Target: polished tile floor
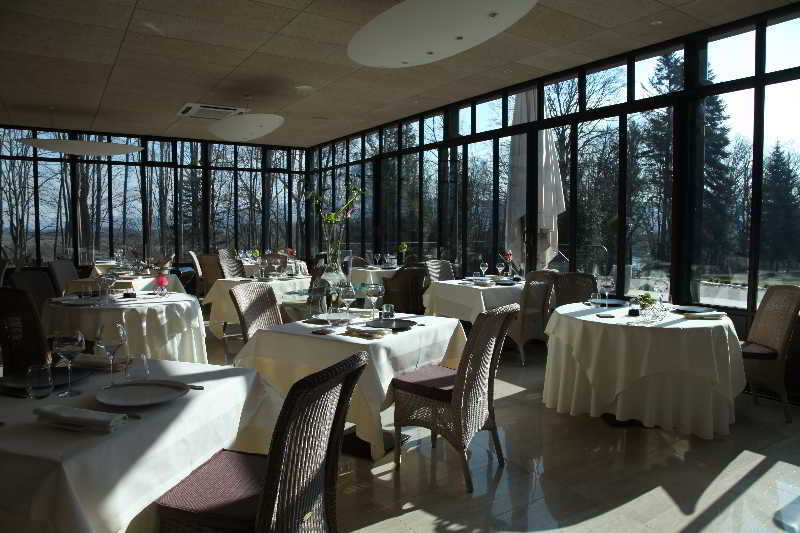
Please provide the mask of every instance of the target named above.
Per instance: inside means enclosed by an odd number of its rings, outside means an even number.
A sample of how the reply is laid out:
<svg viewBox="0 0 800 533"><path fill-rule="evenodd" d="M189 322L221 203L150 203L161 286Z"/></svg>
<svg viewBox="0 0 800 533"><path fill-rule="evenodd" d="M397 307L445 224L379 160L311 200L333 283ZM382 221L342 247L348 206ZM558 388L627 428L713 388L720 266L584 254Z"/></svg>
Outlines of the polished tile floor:
<svg viewBox="0 0 800 533"><path fill-rule="evenodd" d="M745 394L737 400L737 419L730 436L708 442L655 429L611 427L600 419L560 415L542 405L541 400L546 354L542 344L523 369L512 351L505 354L496 382L496 411L507 465L499 469L486 431L477 436L471 447L470 462L475 491L467 494L457 457L442 438L432 450L428 431L410 429L400 472L394 472L391 454L376 463L342 456L338 500L340 526L343 531L380 532L513 532L557 530L574 532L705 531L733 532L781 531L800 531L800 408L794 409L795 423L785 424L780 406L765 400L756 406ZM217 359L221 353L220 346L210 339L209 351ZM391 426L391 412L386 412L385 427Z"/></svg>

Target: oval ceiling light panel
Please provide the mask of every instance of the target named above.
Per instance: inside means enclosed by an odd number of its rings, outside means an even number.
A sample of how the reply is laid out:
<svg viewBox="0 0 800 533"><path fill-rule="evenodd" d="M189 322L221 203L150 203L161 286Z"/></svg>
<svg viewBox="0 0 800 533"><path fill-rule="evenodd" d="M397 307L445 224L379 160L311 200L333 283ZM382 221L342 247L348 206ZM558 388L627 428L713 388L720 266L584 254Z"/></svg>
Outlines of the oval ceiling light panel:
<svg viewBox="0 0 800 533"><path fill-rule="evenodd" d="M390 68L410 67L431 63L461 53L490 39L508 28L528 13L538 0L406 0L374 18L355 34L348 45L348 55L353 61L369 67Z"/></svg>
<svg viewBox="0 0 800 533"><path fill-rule="evenodd" d="M67 139L47 139L30 138L26 139L21 139L20 142L39 149L60 153L74 155L99 156L106 156L119 155L141 151L143 147L136 145L94 141L87 141Z"/></svg>
<svg viewBox="0 0 800 533"><path fill-rule="evenodd" d="M263 114L254 113L235 115L217 121L209 127L209 131L218 138L231 142L247 142L269 134L282 126L285 120L282 116L271 114Z"/></svg>

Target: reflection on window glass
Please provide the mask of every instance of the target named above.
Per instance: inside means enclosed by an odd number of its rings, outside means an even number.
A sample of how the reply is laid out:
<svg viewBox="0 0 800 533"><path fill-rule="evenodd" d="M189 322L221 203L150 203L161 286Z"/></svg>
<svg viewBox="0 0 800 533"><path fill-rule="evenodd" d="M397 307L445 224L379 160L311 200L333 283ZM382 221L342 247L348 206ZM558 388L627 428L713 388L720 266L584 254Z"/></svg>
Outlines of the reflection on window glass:
<svg viewBox="0 0 800 533"><path fill-rule="evenodd" d="M393 125L383 129L383 153L392 151L397 150L398 146L398 125Z"/></svg>
<svg viewBox="0 0 800 533"><path fill-rule="evenodd" d="M415 120L403 124L402 129L402 144L403 148L407 148L414 147L419 145L419 122Z"/></svg>
<svg viewBox="0 0 800 533"><path fill-rule="evenodd" d="M330 144L322 147L320 155L320 168L330 168L333 164L333 150Z"/></svg>
<svg viewBox="0 0 800 533"><path fill-rule="evenodd" d="M361 244L363 231L362 230L362 214L361 199L355 202L353 214L347 222L349 230L349 234L350 240L349 247L353 252L354 255L362 256L363 252ZM349 182L351 188L355 188L362 189L361 168L361 164L352 164L349 168ZM349 193L348 200L352 197Z"/></svg>
<svg viewBox="0 0 800 533"><path fill-rule="evenodd" d="M467 233L467 259L466 272L471 273L478 272L480 263L484 260L491 265L494 261L495 252L491 246L491 235L493 204L493 155L492 140L468 144L468 179L467 224L465 229Z"/></svg>
<svg viewBox="0 0 800 533"><path fill-rule="evenodd" d="M529 89L508 96L508 121L509 125L522 124L535 120L537 115L536 106L536 88Z"/></svg>
<svg viewBox="0 0 800 533"><path fill-rule="evenodd" d="M33 162L24 160L0 160L0 226L1 247L4 252L3 257L9 259L16 266L33 265L36 259L35 250L35 228ZM0 153L7 156L18 157L30 157L34 154L32 147L17 141L31 137L31 132L26 130L0 129ZM41 172L39 178L41 185L42 179ZM43 246L42 253L47 253Z"/></svg>
<svg viewBox="0 0 800 533"><path fill-rule="evenodd" d="M305 150L291 150L292 170L301 171L305 169Z"/></svg>
<svg viewBox="0 0 800 533"><path fill-rule="evenodd" d="M209 147L209 152L210 166L215 167L234 167L234 146L227 144L211 144ZM152 160L157 160L158 152L151 147L148 147L148 158Z"/></svg>
<svg viewBox="0 0 800 533"><path fill-rule="evenodd" d="M499 185L498 194L499 202L498 253L511 251L513 262L518 271L524 271L526 261L525 246L527 155L527 134L500 138ZM539 244L543 247L539 253L544 257L549 248L557 249L557 241L550 243L543 233L543 237ZM548 208L552 221L553 217L550 202L540 201L540 205ZM558 196L549 188L544 194L553 197ZM548 214L542 213L541 221L546 218ZM561 187L560 180L552 184ZM542 174L542 182L547 181Z"/></svg>
<svg viewBox="0 0 800 533"><path fill-rule="evenodd" d="M306 255L305 244L306 235L309 229L306 223L305 204L305 179L301 176L296 175L293 180L292 187L292 212L293 216L292 243L292 247L295 248L297 257L303 257Z"/></svg>
<svg viewBox="0 0 800 533"><path fill-rule="evenodd" d="M361 137L355 137L350 139L349 144L349 162L357 161L361 159L361 144L362 142Z"/></svg>
<svg viewBox="0 0 800 533"><path fill-rule="evenodd" d="M461 217L462 207L460 187L463 183L463 167L462 163L463 153L463 146L450 147L448 152L447 173L446 178L440 183L440 189L442 212L440 217L442 229L442 239L439 244L439 258L453 262L455 275L462 274L461 261Z"/></svg>
<svg viewBox="0 0 800 533"><path fill-rule="evenodd" d="M634 296L647 292L663 293L668 292L670 277L672 226L672 189L673 173L672 108L661 108L628 116L628 197L627 244L625 270L625 295Z"/></svg>
<svg viewBox="0 0 800 533"><path fill-rule="evenodd" d="M593 72L588 72L586 78L587 104L587 109L595 108L623 103L627 100L627 66L624 64L602 70Z"/></svg>
<svg viewBox="0 0 800 533"><path fill-rule="evenodd" d="M422 249L423 259L435 259L437 255L438 235L438 214L439 154L438 150L428 150L423 153L422 213L423 219Z"/></svg>
<svg viewBox="0 0 800 533"><path fill-rule="evenodd" d="M693 300L707 304L736 307L746 307L748 270L748 243L750 220L750 212L753 115L753 89L706 97L702 103L705 126L702 140L704 149L703 184L695 189L696 203L692 206L693 214L694 249L692 255L691 295Z"/></svg>
<svg viewBox="0 0 800 533"><path fill-rule="evenodd" d="M72 193L71 181L69 174L69 165L65 162L39 161L38 166L40 200L40 223L42 258L46 261L57 259L72 259L72 232L69 225L69 199ZM139 190L139 177L138 168L132 167L135 181L131 186L137 197L132 199L138 213L131 221L131 232L138 230L138 234L141 238L141 214ZM137 257L141 257L141 240L140 238L135 249Z"/></svg>
<svg viewBox="0 0 800 533"><path fill-rule="evenodd" d="M545 118L555 117L573 113L578 111L579 102L578 93L578 86L577 77L549 84L544 87L545 111Z"/></svg>
<svg viewBox="0 0 800 533"><path fill-rule="evenodd" d="M419 210L419 179L418 152L402 156L401 163L400 206L400 242L405 242L408 246L408 253L417 254L420 240L418 232ZM397 253L398 249L389 249L393 253Z"/></svg>
<svg viewBox="0 0 800 533"><path fill-rule="evenodd" d="M471 108L468 106L460 109L458 114L459 126L458 133L463 136L466 135L470 135L472 132L472 127Z"/></svg>
<svg viewBox="0 0 800 533"><path fill-rule="evenodd" d="M767 286L778 284L797 284L800 277L800 241L797 230L800 220L800 201L798 187L800 183L800 135L796 127L800 120L800 112L794 103L800 93L800 80L766 86L765 107L764 172L762 186L762 207L758 301L762 298Z"/></svg>
<svg viewBox="0 0 800 533"><path fill-rule="evenodd" d="M794 18L789 20L769 25L766 30L766 72L770 72L800 66L800 57L797 52L800 47L800 18Z"/></svg>
<svg viewBox="0 0 800 533"><path fill-rule="evenodd" d="M442 141L444 137L443 124L443 113L424 118L424 142L427 144Z"/></svg>
<svg viewBox="0 0 800 533"><path fill-rule="evenodd" d="M111 156L111 161L121 161L138 162L141 158L141 152L134 152L127 154L120 154ZM111 137L109 142L120 144L125 144L129 145L140 146L140 139L133 137ZM179 145L183 142L179 141Z"/></svg>
<svg viewBox="0 0 800 533"><path fill-rule="evenodd" d="M476 105L476 133L478 133L502 127L502 98L496 99L480 103Z"/></svg>
<svg viewBox="0 0 800 533"><path fill-rule="evenodd" d="M364 168L364 181L362 201L364 232L364 237L365 248L363 251L363 258L369 260L374 250L374 239L375 241L374 226L375 222L374 217L374 204L375 200L374 191L374 163L371 161L365 163Z"/></svg>
<svg viewBox="0 0 800 533"><path fill-rule="evenodd" d="M261 239L262 227L261 223L262 199L261 172L238 172L238 239L239 247L245 249L261 248Z"/></svg>
<svg viewBox="0 0 800 533"><path fill-rule="evenodd" d="M398 183L397 170L397 159L393 157L382 159L382 167L381 171L382 185L383 225L384 229L383 240L383 248L377 252L382 253L396 250L398 243L398 232L397 187Z"/></svg>
<svg viewBox="0 0 800 533"><path fill-rule="evenodd" d="M671 52L665 52L660 55L638 60L635 65L635 99L640 99L683 90L683 50L679 49Z"/></svg>
<svg viewBox="0 0 800 533"><path fill-rule="evenodd" d="M165 166L147 167L145 174L147 182L147 208L150 222L149 245L148 253L150 257L167 257L174 253L175 248L173 226L174 176L173 169ZM157 150L166 152L170 149L164 143ZM155 156L166 156L153 150Z"/></svg>
<svg viewBox="0 0 800 533"><path fill-rule="evenodd" d="M367 133L365 137L365 158L371 158L379 153L379 135L377 131L372 131L374 132Z"/></svg>
<svg viewBox="0 0 800 533"><path fill-rule="evenodd" d="M217 250L223 248L234 248L234 219L233 214L235 209L233 192L234 172L230 170L216 170L209 173L211 181L211 195L210 199L211 215L210 221L212 240L212 250Z"/></svg>
<svg viewBox="0 0 800 533"><path fill-rule="evenodd" d="M269 203L267 207L266 248L275 251L287 246L286 226L288 202L287 175L282 172L270 172L266 174Z"/></svg>
<svg viewBox="0 0 800 533"><path fill-rule="evenodd" d="M578 195L576 199L577 220L577 270L594 274L598 279L598 288L615 294L616 276L618 219L617 214L617 189L619 166L619 126L617 117L606 119L580 123L578 127Z"/></svg>
<svg viewBox="0 0 800 533"><path fill-rule="evenodd" d="M237 150L237 155L236 164L238 168L260 169L262 164L261 151L261 147L247 146L239 146Z"/></svg>
<svg viewBox="0 0 800 533"><path fill-rule="evenodd" d="M333 164L338 165L346 162L346 147L344 141L340 141L335 144L335 156L334 154L335 159Z"/></svg>
<svg viewBox="0 0 800 533"><path fill-rule="evenodd" d="M707 49L707 66L706 81L710 83L717 83L755 75L755 30L745 32L730 36L725 36L708 42Z"/></svg>

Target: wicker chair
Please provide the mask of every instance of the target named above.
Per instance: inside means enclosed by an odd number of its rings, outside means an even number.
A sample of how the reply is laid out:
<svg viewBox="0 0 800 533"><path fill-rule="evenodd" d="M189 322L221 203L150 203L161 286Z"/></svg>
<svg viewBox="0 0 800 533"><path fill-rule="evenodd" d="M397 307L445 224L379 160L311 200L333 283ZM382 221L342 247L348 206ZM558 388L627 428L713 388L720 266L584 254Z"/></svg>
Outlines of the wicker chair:
<svg viewBox="0 0 800 533"><path fill-rule="evenodd" d="M358 256L352 256L351 259L351 266L357 268L362 267L366 267L369 265L366 259L362 257Z"/></svg>
<svg viewBox="0 0 800 533"><path fill-rule="evenodd" d="M197 255L200 269L201 267L202 273L202 291L204 295L210 290L216 280L225 277L221 266L219 256L212 254Z"/></svg>
<svg viewBox="0 0 800 533"><path fill-rule="evenodd" d="M63 295L65 292L69 283L79 277L74 264L71 260L55 260L49 263L48 268L53 285L58 295Z"/></svg>
<svg viewBox="0 0 800 533"><path fill-rule="evenodd" d="M574 303L586 301L591 298L591 294L597 292L597 282L595 276L585 273L569 272L557 274L554 287L555 293L555 299L558 306Z"/></svg>
<svg viewBox="0 0 800 533"><path fill-rule="evenodd" d="M272 438L269 455L252 454L225 450L220 451L156 501L162 533L251 531L261 533L336 532L336 483L338 475L338 464L345 419L355 385L367 363L367 352L360 352L330 367L310 375L296 382L289 391L278 418Z"/></svg>
<svg viewBox="0 0 800 533"><path fill-rule="evenodd" d="M203 275L203 270L197 255L194 251L188 251L196 276L195 277L195 294L200 297L206 296L205 295L206 290Z"/></svg>
<svg viewBox="0 0 800 533"><path fill-rule="evenodd" d="M285 272L287 267L288 261L288 256L284 254L274 253L270 254L265 254L264 256L265 264L271 267L274 261L280 261L279 271Z"/></svg>
<svg viewBox="0 0 800 533"><path fill-rule="evenodd" d="M423 293L425 289L425 279L427 275L426 269L414 267L404 266L399 269L393 277L383 279L384 290L383 303L393 304L397 312L408 313L422 315L425 311L422 299Z"/></svg>
<svg viewBox="0 0 800 533"><path fill-rule="evenodd" d="M548 282L526 280L521 301L521 310L516 319L512 321L509 330L509 335L519 348L521 365L525 367L526 361L524 346L530 340L544 340L544 329L550 314L550 301L553 290L553 284ZM532 271L526 278L531 277Z"/></svg>
<svg viewBox="0 0 800 533"><path fill-rule="evenodd" d="M0 288L0 301L5 302L0 308L0 351L3 363L3 376L23 375L29 365L49 363L48 356L49 348L43 330L38 309L28 292L23 290L10 288Z"/></svg>
<svg viewBox="0 0 800 533"><path fill-rule="evenodd" d="M243 263L237 258L232 250L224 249L219 249L218 251L220 267L225 278L231 278L244 277L246 276Z"/></svg>
<svg viewBox="0 0 800 533"><path fill-rule="evenodd" d="M15 270L10 277L11 287L23 290L29 294L37 310L41 313L44 303L49 299L57 296L52 280L48 271L41 269L30 269L26 270Z"/></svg>
<svg viewBox="0 0 800 533"><path fill-rule="evenodd" d="M742 344L742 352L747 380L753 395L754 402L758 403L757 389L762 388L778 393L783 404L787 423L792 422L785 380L788 353L794 324L800 309L800 286L777 285L769 287L758 308L746 339Z"/></svg>
<svg viewBox="0 0 800 533"><path fill-rule="evenodd" d="M260 329L265 329L282 324L282 320L277 299L271 286L264 282L251 282L237 285L230 289L230 294L238 315L242 331L242 336L245 343Z"/></svg>
<svg viewBox="0 0 800 533"><path fill-rule="evenodd" d="M550 294L550 300L548 303L548 316L557 306L555 290L555 284L559 273L553 270L540 270L536 271L532 271L527 273L525 277L526 281L535 281L548 283L552 285L553 287ZM546 340L543 337L542 340Z"/></svg>
<svg viewBox="0 0 800 533"><path fill-rule="evenodd" d="M425 262L429 281L443 281L456 279L455 277L452 265L449 261L443 260L429 260Z"/></svg>
<svg viewBox="0 0 800 533"><path fill-rule="evenodd" d="M467 450L477 431L486 430L491 432L499 464L504 465L504 461L493 410L494 378L506 335L511 321L521 308L518 303L492 309L480 314L474 324L460 361L458 371L437 365L424 366L414 371L396 376L390 384L395 403L394 423L395 427L395 468L399 470L401 457L401 427L406 426L424 427L431 430L432 446L436 445L436 437L439 433L461 454L463 471L468 492L472 492L472 482L468 464Z"/></svg>

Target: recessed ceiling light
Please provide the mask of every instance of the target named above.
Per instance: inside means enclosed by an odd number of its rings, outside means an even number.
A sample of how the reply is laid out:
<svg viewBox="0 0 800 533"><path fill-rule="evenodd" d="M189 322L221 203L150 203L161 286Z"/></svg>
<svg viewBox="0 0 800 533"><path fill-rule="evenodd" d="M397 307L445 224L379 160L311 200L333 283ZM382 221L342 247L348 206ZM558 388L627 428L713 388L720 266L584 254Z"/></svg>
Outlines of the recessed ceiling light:
<svg viewBox="0 0 800 533"><path fill-rule="evenodd" d="M654 20L650 22L650 25L655 26L657 26L663 24L663 21L661 20Z"/></svg>
<svg viewBox="0 0 800 533"><path fill-rule="evenodd" d="M308 85L299 85L295 87L298 91L305 92L309 92L315 90L314 86Z"/></svg>
<svg viewBox="0 0 800 533"><path fill-rule="evenodd" d="M378 15L355 33L348 46L348 55L355 62L368 67L397 68L418 66L456 55L491 39L511 26L527 14L536 4L538 0L435 0L405 0ZM445 34L440 30L444 28L453 28L453 33ZM459 17L453 17L453 13L458 13ZM487 24L487 15L491 22Z"/></svg>

